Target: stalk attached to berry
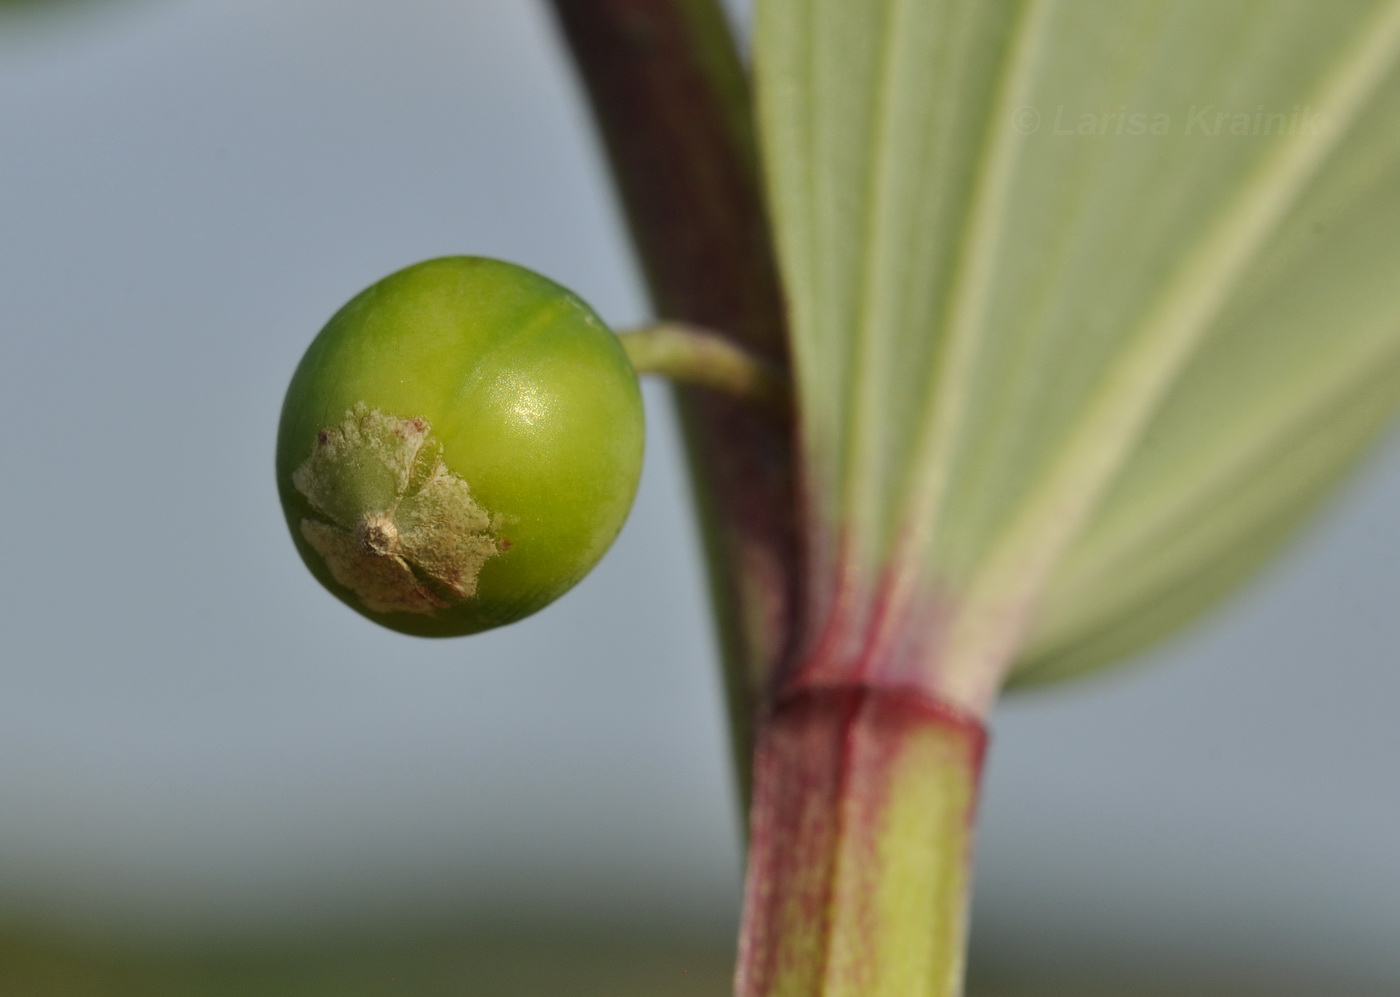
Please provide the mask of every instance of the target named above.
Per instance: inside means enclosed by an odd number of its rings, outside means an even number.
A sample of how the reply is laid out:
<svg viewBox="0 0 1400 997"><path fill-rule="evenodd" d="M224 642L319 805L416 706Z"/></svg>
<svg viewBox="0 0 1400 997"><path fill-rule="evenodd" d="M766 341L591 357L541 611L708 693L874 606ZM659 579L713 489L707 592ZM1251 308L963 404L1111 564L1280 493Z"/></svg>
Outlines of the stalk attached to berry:
<svg viewBox="0 0 1400 997"><path fill-rule="evenodd" d="M772 373L712 332L666 323L617 337L580 298L546 278L513 264L477 257L447 257L412 265L372 285L338 311L308 348L289 386L278 432L277 473L283 507L296 547L312 573L342 602L391 629L423 636L462 636L516 621L544 607L577 583L607 551L628 514L639 481L645 426L636 370L652 370L713 388L746 394L769 408L783 403L785 390Z"/></svg>

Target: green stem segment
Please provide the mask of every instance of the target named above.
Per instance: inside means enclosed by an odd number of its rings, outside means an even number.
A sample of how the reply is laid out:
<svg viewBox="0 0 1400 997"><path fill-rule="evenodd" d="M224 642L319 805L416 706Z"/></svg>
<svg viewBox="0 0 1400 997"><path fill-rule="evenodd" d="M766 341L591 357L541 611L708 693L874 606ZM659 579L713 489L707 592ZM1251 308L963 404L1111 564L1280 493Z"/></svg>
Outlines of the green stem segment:
<svg viewBox="0 0 1400 997"><path fill-rule="evenodd" d="M912 689L851 686L807 689L781 702L761 729L758 747L750 857L736 996L741 997L957 997L962 991L973 821L985 736L981 725Z"/></svg>
<svg viewBox="0 0 1400 997"><path fill-rule="evenodd" d="M631 362L639 374L657 374L678 382L707 388L763 407L779 417L788 417L791 402L789 389L783 376L773 365L750 353L729 339L702 327L683 323L663 322L618 334Z"/></svg>

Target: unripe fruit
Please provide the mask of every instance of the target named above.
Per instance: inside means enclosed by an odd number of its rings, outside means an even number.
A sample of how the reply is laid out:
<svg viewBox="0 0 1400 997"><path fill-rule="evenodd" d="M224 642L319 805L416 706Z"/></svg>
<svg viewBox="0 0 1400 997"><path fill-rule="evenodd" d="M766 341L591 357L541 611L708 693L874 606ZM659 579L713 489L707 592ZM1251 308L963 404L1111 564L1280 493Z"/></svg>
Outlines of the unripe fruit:
<svg viewBox="0 0 1400 997"><path fill-rule="evenodd" d="M567 290L521 267L484 258L450 257L419 263L376 282L344 306L313 341L293 376L282 410L277 449L277 475L282 504L295 544L312 573L336 596L361 613L395 630L427 637L467 634L516 621L551 602L583 577L609 547L628 513L640 472L645 427L636 375L617 339L587 306Z"/></svg>

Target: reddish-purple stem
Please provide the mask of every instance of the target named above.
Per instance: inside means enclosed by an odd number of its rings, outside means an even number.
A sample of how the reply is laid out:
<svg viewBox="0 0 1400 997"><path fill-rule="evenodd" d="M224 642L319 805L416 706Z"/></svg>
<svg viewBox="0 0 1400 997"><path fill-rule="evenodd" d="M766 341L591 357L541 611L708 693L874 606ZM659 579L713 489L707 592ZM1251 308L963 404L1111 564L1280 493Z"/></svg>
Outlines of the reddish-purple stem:
<svg viewBox="0 0 1400 997"><path fill-rule="evenodd" d="M721 332L783 370L787 367L782 304L757 175L747 82L721 8L712 0L551 0L561 28L589 93L659 318L699 324ZM724 646L740 779L747 778L753 716L767 680L790 649L798 577L791 427L748 404L695 387L676 390L705 537L713 594Z"/></svg>

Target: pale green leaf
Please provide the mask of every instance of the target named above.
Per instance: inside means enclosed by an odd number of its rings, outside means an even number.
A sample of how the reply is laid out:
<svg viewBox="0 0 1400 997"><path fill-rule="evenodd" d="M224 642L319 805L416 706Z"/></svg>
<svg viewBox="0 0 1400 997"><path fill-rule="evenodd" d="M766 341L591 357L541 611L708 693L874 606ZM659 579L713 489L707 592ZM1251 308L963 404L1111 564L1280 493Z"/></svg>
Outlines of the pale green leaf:
<svg viewBox="0 0 1400 997"><path fill-rule="evenodd" d="M1208 608L1278 547L1386 425L1400 392L1400 74L1400 4L1391 0L1027 0L760 0L756 46L761 139L792 325L814 564L812 618L821 619L838 597L877 643L916 617L940 617L939 682L951 698L981 710L1007 671L1048 678L1117 659Z"/></svg>

